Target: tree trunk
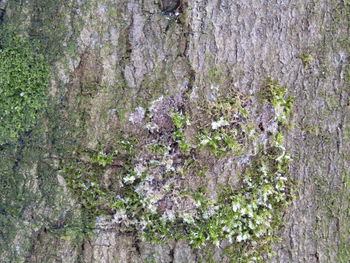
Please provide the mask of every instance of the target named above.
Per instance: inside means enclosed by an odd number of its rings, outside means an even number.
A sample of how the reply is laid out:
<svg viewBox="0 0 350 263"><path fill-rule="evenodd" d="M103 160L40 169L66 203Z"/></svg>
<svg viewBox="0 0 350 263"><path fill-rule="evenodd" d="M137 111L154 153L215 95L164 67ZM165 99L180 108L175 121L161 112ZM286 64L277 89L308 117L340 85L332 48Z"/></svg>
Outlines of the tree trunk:
<svg viewBox="0 0 350 263"><path fill-rule="evenodd" d="M221 247L210 246L212 253L204 256L207 251L193 248L187 241L174 239L158 244L138 239L135 233L100 217L85 214L81 201L73 193L62 165L70 160L79 149L90 151L108 151L121 133L134 135L139 142L154 136L143 130L147 113L151 113L163 137L176 128L161 110L178 109L191 114L191 127L198 124L195 117L201 115L196 105L213 101L221 94L241 94L252 99L249 111L253 110L267 79L274 79L287 88L289 95L295 97L291 117L291 127L284 130L286 148L293 160L289 167L290 178L296 179L297 199L283 212L284 227L277 233L283 240L273 246L274 255L268 262L350 262L350 189L350 151L350 106L349 29L350 5L348 1L324 0L276 0L272 1L252 0L187 0L173 6L177 9L163 7L169 1L119 0L56 0L0 1L0 20L3 25L14 25L13 30L39 43L52 68L48 98L49 105L35 128L22 136L17 145L0 147L4 176L13 176L13 194L2 197L18 211L15 216L7 207L1 208L1 262L184 262L228 262ZM207 163L214 168L206 176L209 197L216 198L214 188L219 184L233 184L237 179L224 169L243 171L241 166L225 166L229 158L218 159L206 154L197 158L208 158ZM115 187L107 171L99 182L106 187ZM111 170L119 170L125 159L114 160ZM91 235L85 228L96 219ZM192 179L184 179L184 187L190 187ZM193 139L190 128L185 136ZM140 152L137 159L148 158Z"/></svg>

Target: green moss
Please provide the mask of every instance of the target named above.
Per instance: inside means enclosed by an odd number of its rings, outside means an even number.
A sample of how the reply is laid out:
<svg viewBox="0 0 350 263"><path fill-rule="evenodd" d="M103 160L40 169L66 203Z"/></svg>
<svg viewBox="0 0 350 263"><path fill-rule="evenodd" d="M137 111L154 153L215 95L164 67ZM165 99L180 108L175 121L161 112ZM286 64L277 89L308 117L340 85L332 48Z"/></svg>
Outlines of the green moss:
<svg viewBox="0 0 350 263"><path fill-rule="evenodd" d="M125 208L125 204L120 199L116 197L116 193L104 187L102 187L100 181L104 171L114 162L118 165L123 167L119 175L116 179L123 180L129 176L134 174L133 170L132 159L135 153L131 139L129 140L118 140L115 145L115 149L109 153L102 151L92 151L92 150L76 152L73 156L75 162L64 163L62 164L65 170L67 183L82 206L84 210L89 211L92 216L97 216L102 214L106 214L106 211L118 208ZM125 190L124 194L128 195L130 193L129 186L124 189ZM134 198L132 195L127 197ZM105 211L102 209L108 209Z"/></svg>
<svg viewBox="0 0 350 263"><path fill-rule="evenodd" d="M73 163L65 164L66 177L69 186L87 213L97 216L110 213L124 213L128 217L123 220L121 229L125 231L133 231L139 238L158 243L162 243L172 239L185 240L194 248L202 249L211 245L220 246L225 239L231 244L225 250L225 255L235 262L263 262L263 256L269 256L274 242L278 240L276 234L282 224L281 213L293 199L293 185L288 178L288 166L290 159L283 145L284 141L282 131L291 109L291 102L285 99L285 88L280 88L276 82L270 81L265 91L265 103L271 104L275 109L276 121L279 126L277 133L268 135L268 143L260 146L252 154L244 151L252 141L257 142L257 137L250 137L247 127L256 132L260 130L249 121L249 101L238 97L220 100L202 111L207 119L204 123L198 122L196 127L190 126L190 115L183 113L177 108L171 116L174 128L166 134L153 133L151 142L141 156L143 142L137 142L129 135L119 137L114 145L94 151L79 151L75 154ZM209 169L204 160L197 159L204 147L208 148L213 155L214 161L230 155L236 158L247 155L250 161L240 176L241 182L239 186L228 185L217 191L219 198L215 200L209 199L206 188L183 189L178 197L186 197L195 202L195 208L190 212L177 212L171 217L163 214L157 207L157 198L142 191L148 181L147 192L154 183L148 176L152 169L156 169L159 177L159 182L167 179L176 180L188 176L204 178ZM115 171L112 185L102 184L103 177L112 166ZM189 144L186 132L194 128L198 142ZM181 158L176 167L168 167L168 161L173 162L174 153ZM279 119L279 114L284 114L284 119ZM172 191L170 184L165 191Z"/></svg>
<svg viewBox="0 0 350 263"><path fill-rule="evenodd" d="M20 134L27 131L34 126L39 115L46 105L46 95L48 86L49 68L44 58L31 42L27 39L18 35L11 33L6 29L1 28L0 31L0 61L1 59L0 69L0 144L8 143L16 141Z"/></svg>
<svg viewBox="0 0 350 263"><path fill-rule="evenodd" d="M247 109L242 106L242 102L238 96L232 99L221 100L209 106L206 112L210 117L211 123L209 123L205 126L200 128L200 131L197 136L198 144L201 147L207 147L217 158L222 158L229 154L234 154L239 157L245 149L241 142L247 134L244 128L249 114Z"/></svg>
<svg viewBox="0 0 350 263"><path fill-rule="evenodd" d="M266 83L262 90L262 97L265 102L271 104L274 108L278 119L283 125L287 123L288 122L288 118L290 115L292 111L292 107L294 98L290 96L286 96L286 91L287 91L286 87L281 87L279 83L271 78L267 78Z"/></svg>
<svg viewBox="0 0 350 263"><path fill-rule="evenodd" d="M224 74L221 69L217 66L214 67L208 71L207 75L207 79L209 83L211 83L215 85L219 85L223 83Z"/></svg>
<svg viewBox="0 0 350 263"><path fill-rule="evenodd" d="M230 186L224 187L220 194L219 200L215 202L209 201L205 195L204 189L195 192L187 191L183 191L181 195L190 195L197 201L199 205L197 209L196 217L185 215L180 216L177 223L169 222L159 219L155 225L151 224L144 235L148 239L154 241L177 237L186 240L195 248L200 248L210 243L216 244L218 247L222 240L229 240L232 245L227 250L228 254L242 257L236 262L250 262L255 258L254 262L263 260L261 255L269 251L269 249L277 239L274 235L282 223L278 211L287 206L292 199L291 186L286 176L289 159L288 155L281 156L267 153L269 151L267 148L267 152L262 152L258 154L256 163L242 176L243 180L243 184L241 188L237 190L232 189ZM253 250L249 250L256 243L260 244Z"/></svg>
<svg viewBox="0 0 350 263"><path fill-rule="evenodd" d="M311 66L312 61L312 57L311 54L303 54L298 57L302 60L302 61L304 68L307 69Z"/></svg>
<svg viewBox="0 0 350 263"><path fill-rule="evenodd" d="M184 154L189 154L191 147L189 143L186 140L184 133L184 129L187 125L191 125L190 124L188 116L183 115L180 113L174 113L172 116L172 120L175 126L175 130L173 132L173 139L178 143L179 147Z"/></svg>
<svg viewBox="0 0 350 263"><path fill-rule="evenodd" d="M223 129L219 129L219 130L210 131L206 130L203 130L198 136L199 144L202 146L208 147L213 154L217 157L220 158L224 157L228 154L231 153L235 153L236 155L240 155L241 153L241 145L231 136Z"/></svg>
<svg viewBox="0 0 350 263"><path fill-rule="evenodd" d="M154 143L150 143L152 144L147 145L147 148L154 154L158 154L163 155L171 150L172 149L168 146L163 145L162 143L156 142Z"/></svg>
<svg viewBox="0 0 350 263"><path fill-rule="evenodd" d="M145 263L156 263L157 262L155 258L155 257L150 256L145 259Z"/></svg>
<svg viewBox="0 0 350 263"><path fill-rule="evenodd" d="M112 164L113 160L113 157L109 155L102 151L98 152L93 152L92 156L91 161L93 164L97 164L103 166L104 168L107 164L108 165Z"/></svg>

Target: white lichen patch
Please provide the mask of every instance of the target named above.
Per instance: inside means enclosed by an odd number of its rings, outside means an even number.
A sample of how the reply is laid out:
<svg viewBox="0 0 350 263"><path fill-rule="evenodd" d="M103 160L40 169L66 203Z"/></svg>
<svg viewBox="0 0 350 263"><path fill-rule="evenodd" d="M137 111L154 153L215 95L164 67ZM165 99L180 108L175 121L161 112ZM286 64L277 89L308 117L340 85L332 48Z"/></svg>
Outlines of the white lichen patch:
<svg viewBox="0 0 350 263"><path fill-rule="evenodd" d="M158 125L152 122L150 122L146 124L145 127L147 129L152 133L160 131L159 130L159 129Z"/></svg>
<svg viewBox="0 0 350 263"><path fill-rule="evenodd" d="M134 182L136 178L134 175L131 175L129 174L123 178L123 182L126 184L130 184L134 183Z"/></svg>
<svg viewBox="0 0 350 263"><path fill-rule="evenodd" d="M221 118L217 121L212 122L211 125L212 129L215 130L222 127L230 125L229 124L229 122L223 119L225 118L221 117L219 117Z"/></svg>
<svg viewBox="0 0 350 263"><path fill-rule="evenodd" d="M135 112L130 114L129 117L129 121L133 124L137 125L141 125L144 119L146 114L146 110L142 107L137 107L135 110Z"/></svg>

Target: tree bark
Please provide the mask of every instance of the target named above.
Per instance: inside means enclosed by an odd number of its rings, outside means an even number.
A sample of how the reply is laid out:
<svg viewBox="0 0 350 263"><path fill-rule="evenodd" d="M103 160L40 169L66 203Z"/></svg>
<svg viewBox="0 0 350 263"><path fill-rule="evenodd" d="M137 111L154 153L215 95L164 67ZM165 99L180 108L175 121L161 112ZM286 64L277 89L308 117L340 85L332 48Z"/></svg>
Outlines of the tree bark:
<svg viewBox="0 0 350 263"><path fill-rule="evenodd" d="M13 235L1 238L8 244L0 256L1 262L199 262L201 251L192 248L185 241L172 241L161 245L137 241L134 235L107 228L94 231L94 235L75 240L59 238L47 229L63 228L68 216L79 217L79 204L71 194L57 162L76 145L90 149L98 149L100 143L109 143L120 130L135 132L135 128L130 125L129 117L137 107L147 107L160 97L171 97L196 89L209 100L215 86L224 94L232 89L243 94L258 94L268 76L287 87L289 95L295 96L292 118L293 126L286 135L287 147L293 158L290 169L291 176L299 181L297 198L284 214L285 225L280 234L282 241L275 244L273 262L293 263L346 262L350 261L349 204L350 111L349 26L350 7L348 1L318 0L277 0L273 1L251 0L188 0L183 2L177 11L164 13L160 1L126 0L97 0L85 1L69 0L45 1L41 0L21 1L0 1L0 19L2 23L15 25L16 30L42 42L53 68L49 94L50 104L39 125L40 135L32 134L24 138L25 146L16 148L17 162L12 165L13 173L22 174L19 184L24 194L21 200L21 216L13 220ZM216 249L212 259L223 263L220 249ZM4 149L2 156L10 156ZM1 19L2 10L7 10Z"/></svg>

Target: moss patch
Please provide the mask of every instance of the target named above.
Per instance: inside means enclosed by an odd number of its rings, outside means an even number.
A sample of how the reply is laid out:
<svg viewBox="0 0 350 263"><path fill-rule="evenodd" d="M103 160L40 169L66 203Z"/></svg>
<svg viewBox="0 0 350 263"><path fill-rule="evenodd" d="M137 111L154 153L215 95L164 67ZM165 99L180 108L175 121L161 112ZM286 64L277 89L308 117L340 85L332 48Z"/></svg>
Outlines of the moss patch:
<svg viewBox="0 0 350 263"><path fill-rule="evenodd" d="M46 107L46 95L48 86L49 68L44 58L31 42L27 39L18 35L11 33L6 29L0 29L0 61L1 59L0 69L0 144L8 143L16 141L20 134L30 129L35 124L39 114Z"/></svg>
<svg viewBox="0 0 350 263"><path fill-rule="evenodd" d="M263 262L264 255L269 256L273 244L277 239L275 235L282 223L281 213L293 198L293 185L288 176L288 165L291 160L283 145L282 131L286 126L291 109L291 99L285 96L286 89L280 87L278 83L269 79L263 90L262 104L274 108L269 121L276 124L277 129L266 133L255 124L250 114L257 110L248 98L237 95L232 98L223 98L211 105L201 106L200 117L191 114L180 100L161 98L153 103L152 107L146 110L148 116L143 119L144 136L135 135L136 140L126 133L118 136L115 142L95 150L79 149L72 156L73 161L62 163L65 168L67 182L85 212L96 217L103 215L110 224L118 224L119 231L133 231L139 238L155 242L162 242L172 239L182 239L190 243L193 248L202 248L212 245L225 248L225 256L240 262ZM217 198L213 198L207 188L206 174L212 172L210 165L214 166L220 159L239 163L243 166L238 185L217 186L216 192ZM261 136L268 140L260 144ZM159 105L171 105L175 107L159 107Z"/></svg>

